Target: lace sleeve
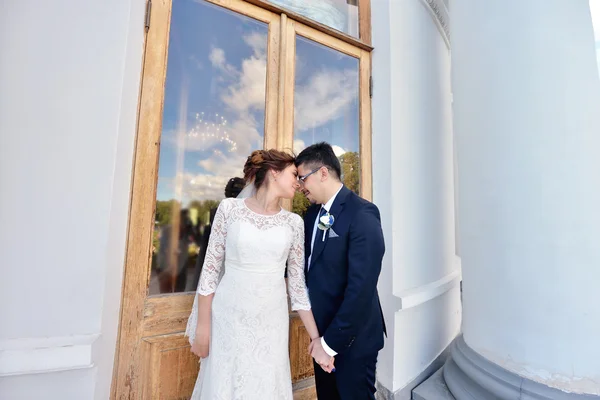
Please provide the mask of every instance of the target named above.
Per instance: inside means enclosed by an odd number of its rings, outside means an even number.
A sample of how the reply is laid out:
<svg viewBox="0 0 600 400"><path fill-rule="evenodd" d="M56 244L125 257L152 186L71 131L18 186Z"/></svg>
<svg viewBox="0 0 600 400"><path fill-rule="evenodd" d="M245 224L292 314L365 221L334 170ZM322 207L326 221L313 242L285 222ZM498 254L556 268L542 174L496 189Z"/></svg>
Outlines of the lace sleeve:
<svg viewBox="0 0 600 400"><path fill-rule="evenodd" d="M197 293L201 295L208 295L214 293L217 287L221 277L221 272L225 257L225 248L228 222L227 224L226 217L231 207L231 203L228 199L224 199L219 205L211 227L211 230L205 258L197 288Z"/></svg>
<svg viewBox="0 0 600 400"><path fill-rule="evenodd" d="M305 258L304 249L304 224L302 220L298 215L292 213L292 225L293 233L292 242L288 257L288 293L290 297L292 310L310 310L311 306L306 287L304 269Z"/></svg>

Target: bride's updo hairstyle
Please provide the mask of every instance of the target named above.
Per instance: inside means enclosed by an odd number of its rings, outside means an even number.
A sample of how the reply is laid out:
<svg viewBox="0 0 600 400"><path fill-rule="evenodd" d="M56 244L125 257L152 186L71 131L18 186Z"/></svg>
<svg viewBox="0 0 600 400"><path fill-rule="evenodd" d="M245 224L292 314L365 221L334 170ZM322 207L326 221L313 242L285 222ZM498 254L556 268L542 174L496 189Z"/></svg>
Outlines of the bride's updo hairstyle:
<svg viewBox="0 0 600 400"><path fill-rule="evenodd" d="M254 179L254 185L256 189L259 189L264 183L269 170L282 171L290 165L294 164L295 158L291 155L285 152L272 149L270 150L259 150L253 151L247 160L244 166L244 180L248 183Z"/></svg>

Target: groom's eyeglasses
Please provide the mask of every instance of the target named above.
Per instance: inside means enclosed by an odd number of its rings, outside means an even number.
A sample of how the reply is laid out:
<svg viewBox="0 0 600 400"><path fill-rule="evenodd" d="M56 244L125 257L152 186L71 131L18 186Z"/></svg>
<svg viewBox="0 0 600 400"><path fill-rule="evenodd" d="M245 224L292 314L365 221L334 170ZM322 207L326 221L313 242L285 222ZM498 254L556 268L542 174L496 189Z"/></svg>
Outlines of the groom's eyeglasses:
<svg viewBox="0 0 600 400"><path fill-rule="evenodd" d="M320 170L323 166L321 166L313 170L307 174L302 176L298 176L297 178L300 182L304 183L307 178L311 175L315 173Z"/></svg>

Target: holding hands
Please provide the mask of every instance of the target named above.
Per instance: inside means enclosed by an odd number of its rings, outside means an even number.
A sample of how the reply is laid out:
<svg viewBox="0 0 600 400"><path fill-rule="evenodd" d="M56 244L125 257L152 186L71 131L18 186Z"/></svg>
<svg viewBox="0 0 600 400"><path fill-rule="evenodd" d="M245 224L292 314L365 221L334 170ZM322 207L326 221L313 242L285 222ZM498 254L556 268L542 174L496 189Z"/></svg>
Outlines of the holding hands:
<svg viewBox="0 0 600 400"><path fill-rule="evenodd" d="M317 336L317 338L312 339L310 344L308 348L309 353L314 359L317 364L319 364L324 371L330 373L335 371L334 361L335 361L334 357L328 355L322 347L321 338Z"/></svg>

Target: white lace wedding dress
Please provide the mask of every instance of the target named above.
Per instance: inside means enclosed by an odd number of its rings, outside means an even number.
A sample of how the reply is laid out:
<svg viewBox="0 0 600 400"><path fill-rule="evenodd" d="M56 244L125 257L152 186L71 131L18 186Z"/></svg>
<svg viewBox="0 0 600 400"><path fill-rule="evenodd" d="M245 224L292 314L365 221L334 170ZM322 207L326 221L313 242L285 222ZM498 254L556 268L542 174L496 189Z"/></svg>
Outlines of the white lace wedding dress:
<svg viewBox="0 0 600 400"><path fill-rule="evenodd" d="M215 293L212 305L211 338L208 357L201 360L200 371L191 399L214 400L279 400L292 399L292 390L288 348L289 316L284 274L287 261L288 290L293 310L309 310L310 306L304 278L304 224L299 216L282 209L278 214L270 216L260 215L250 210L243 199L225 199L219 205L213 224L203 267L198 285L197 293L203 295ZM185 333L193 343L197 319L197 305L195 300Z"/></svg>

